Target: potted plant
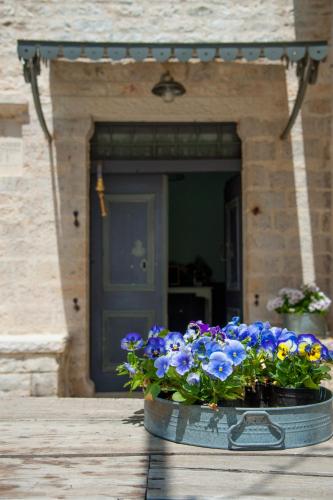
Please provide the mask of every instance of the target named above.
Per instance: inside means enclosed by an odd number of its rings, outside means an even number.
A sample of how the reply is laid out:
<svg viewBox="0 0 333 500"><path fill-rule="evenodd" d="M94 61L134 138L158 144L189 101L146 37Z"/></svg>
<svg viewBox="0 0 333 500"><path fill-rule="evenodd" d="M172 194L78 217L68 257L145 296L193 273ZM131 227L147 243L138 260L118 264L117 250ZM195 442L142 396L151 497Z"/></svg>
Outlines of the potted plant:
<svg viewBox="0 0 333 500"><path fill-rule="evenodd" d="M333 359L333 354L313 335L297 335L293 332L258 321L250 325L239 323L239 318L235 318L224 327L213 327L200 321L190 323L184 335L156 326L151 329L146 341L137 333L129 333L121 340L121 347L127 351L127 361L118 366L119 375L129 374L127 385L132 391L142 387L145 395L145 409L144 424L147 430L157 436L176 442L217 448L256 449L289 448L314 444L328 439L332 434L332 393L319 385L322 380L330 378L328 365Z"/></svg>
<svg viewBox="0 0 333 500"><path fill-rule="evenodd" d="M231 401L244 399L245 380L241 366L247 355L245 346L239 340L228 338L220 327L212 327L200 321L190 323L184 336L179 332L170 332L162 327L154 326L149 332L147 341L143 341L142 337L136 333L130 333L123 339L121 344L122 348L128 351L127 362L118 367L119 375L129 374L130 378L127 384L132 391L142 386L146 398L153 399L157 396L186 404L207 404L214 406L221 404L228 405ZM142 354L138 355L140 349Z"/></svg>
<svg viewBox="0 0 333 500"><path fill-rule="evenodd" d="M267 305L268 311L275 311L282 315L283 326L289 330L299 333L312 333L324 338L326 335L326 314L331 304L331 300L318 288L316 284L315 283L302 285L300 289L288 288L281 288L276 297L268 301Z"/></svg>
<svg viewBox="0 0 333 500"><path fill-rule="evenodd" d="M265 406L298 406L316 403L322 401L325 396L325 391L320 385L323 380L331 378L330 373L331 369L329 365L332 360L332 352L312 334L302 334L298 335L294 332L279 328L271 328L267 323L253 338L247 337L248 347L248 357L244 364L244 368L249 374L252 367L252 378L256 383L256 390L258 399ZM250 360L254 360L249 367ZM251 331L251 326L247 329Z"/></svg>
<svg viewBox="0 0 333 500"><path fill-rule="evenodd" d="M162 327L154 326L150 331L145 342L138 333L130 333L121 341L121 347L128 351L127 361L117 368L120 375L128 374L130 378L126 385L132 390L142 387L146 398L153 399L157 396L186 404L204 404L213 406L226 406L232 404L258 407L279 405L280 401L277 397L277 393L287 394L284 401L290 400L290 405L309 404L319 399L320 381L330 378L328 365L332 359L332 353L314 335L308 334L297 335L293 332L258 321L250 325L239 323L239 318L235 318L224 327L213 327L200 321L190 323L184 335L179 332L170 332ZM295 394L302 393L302 401L298 401Z"/></svg>

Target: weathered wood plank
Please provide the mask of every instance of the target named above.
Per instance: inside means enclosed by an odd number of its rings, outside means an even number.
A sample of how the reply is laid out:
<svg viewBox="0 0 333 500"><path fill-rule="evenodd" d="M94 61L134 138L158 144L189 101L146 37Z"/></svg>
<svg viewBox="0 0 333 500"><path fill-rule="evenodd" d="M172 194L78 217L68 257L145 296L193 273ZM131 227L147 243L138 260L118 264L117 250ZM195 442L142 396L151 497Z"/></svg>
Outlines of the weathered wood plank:
<svg viewBox="0 0 333 500"><path fill-rule="evenodd" d="M141 499L145 497L148 466L148 457L109 457L98 458L94 457L66 458L62 457L56 458L47 458L25 457L27 458L5 459L0 457L0 498L26 499L39 497L48 498L127 498Z"/></svg>
<svg viewBox="0 0 333 500"><path fill-rule="evenodd" d="M300 475L283 475L278 473L231 471L210 470L161 468L150 468L148 483L147 499L169 499L176 500L193 499L198 500L222 498L234 499L243 498L259 499L272 497L281 499L312 498L332 498L332 477L325 477L317 478Z"/></svg>
<svg viewBox="0 0 333 500"><path fill-rule="evenodd" d="M162 499L264 498L330 498L333 482L333 471L331 467L333 452L333 440L309 448L263 452L234 452L187 446L165 441L155 437L146 432L143 426L143 400L107 399L9 399L0 401L0 497L9 499L50 498L144 498L148 481L147 498Z"/></svg>
<svg viewBox="0 0 333 500"><path fill-rule="evenodd" d="M203 454L214 455L225 454L230 455L234 453L227 450L218 450L182 445L162 440L151 435L144 428L142 422L128 423L126 419L114 421L101 419L77 420L70 420L62 421L33 419L35 420L5 421L0 421L0 455L7 454L55 454L59 453L82 454L105 454L126 452L126 454L179 453L196 455ZM282 451L258 452L255 455L288 455L333 456L332 440L317 446ZM253 452L242 452L243 455L253 455ZM234 452L239 456L241 452Z"/></svg>
<svg viewBox="0 0 333 500"><path fill-rule="evenodd" d="M333 477L332 458L319 456L315 458L311 457L284 455L285 456L259 455L253 453L253 457L235 454L210 456L206 455L152 455L150 462L150 469L164 469L191 470L200 472L213 470L218 471L260 473L267 472L290 475L322 476L331 477L333 486Z"/></svg>

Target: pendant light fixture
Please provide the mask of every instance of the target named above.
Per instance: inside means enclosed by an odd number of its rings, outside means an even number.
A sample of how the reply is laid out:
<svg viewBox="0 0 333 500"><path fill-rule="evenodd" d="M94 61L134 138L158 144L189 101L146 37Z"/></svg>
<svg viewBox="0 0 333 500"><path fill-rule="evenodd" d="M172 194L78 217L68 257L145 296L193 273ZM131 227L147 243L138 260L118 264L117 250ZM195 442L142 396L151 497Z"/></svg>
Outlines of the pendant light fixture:
<svg viewBox="0 0 333 500"><path fill-rule="evenodd" d="M160 80L152 89L152 93L157 96L162 97L163 101L168 103L173 101L175 97L183 95L186 91L184 86L180 83L174 80L169 71L168 71L162 75Z"/></svg>

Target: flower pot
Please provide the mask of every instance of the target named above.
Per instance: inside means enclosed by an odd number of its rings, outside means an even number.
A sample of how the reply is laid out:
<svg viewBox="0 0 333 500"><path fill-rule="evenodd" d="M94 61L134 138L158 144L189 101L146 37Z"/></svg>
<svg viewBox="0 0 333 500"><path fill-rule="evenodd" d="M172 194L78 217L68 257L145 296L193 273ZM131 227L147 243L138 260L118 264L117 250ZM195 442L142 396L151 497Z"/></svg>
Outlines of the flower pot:
<svg viewBox="0 0 333 500"><path fill-rule="evenodd" d="M289 330L298 333L308 333L313 334L319 337L325 338L327 333L326 324L326 316L322 314L316 313L305 313L301 314L297 313L287 313L282 315L283 317L283 326Z"/></svg>
<svg viewBox="0 0 333 500"><path fill-rule="evenodd" d="M326 394L326 390L322 387L318 389L298 388L284 388L273 385L271 386L272 400L272 405L276 407L291 407L307 405L318 403L325 400Z"/></svg>
<svg viewBox="0 0 333 500"><path fill-rule="evenodd" d="M279 449L307 446L325 441L331 437L333 429L332 414L332 393L324 388L325 400L319 403L300 406L268 408L220 407L213 409L207 406L193 405L187 405L159 398L144 401L144 423L146 430L158 437L178 443L222 449L252 450Z"/></svg>
<svg viewBox="0 0 333 500"><path fill-rule="evenodd" d="M254 387L249 386L245 387L245 395L243 407L264 407L273 406L272 401L272 385L264 383L257 382Z"/></svg>

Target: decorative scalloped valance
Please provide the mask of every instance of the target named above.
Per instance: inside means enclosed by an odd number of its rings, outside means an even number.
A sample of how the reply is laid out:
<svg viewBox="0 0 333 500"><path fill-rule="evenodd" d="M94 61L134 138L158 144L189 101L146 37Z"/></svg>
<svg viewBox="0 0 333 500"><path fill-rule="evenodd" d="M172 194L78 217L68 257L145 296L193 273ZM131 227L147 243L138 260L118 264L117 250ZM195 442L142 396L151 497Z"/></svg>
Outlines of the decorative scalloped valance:
<svg viewBox="0 0 333 500"><path fill-rule="evenodd" d="M142 61L146 59L151 59L161 62L176 59L181 62L186 62L192 59L198 59L205 62L220 59L224 61L234 61L238 59L244 59L250 62L262 58L275 61L280 59L284 59L296 62L307 56L316 61L322 61L327 56L327 42L287 42L265 43L201 43L186 44L166 43L157 44L147 43L103 43L81 42L36 41L18 40L18 56L23 59L31 59L36 56L46 61L61 58L72 60L76 60L80 58L88 59L93 61L105 59L115 61L131 58L135 61Z"/></svg>
<svg viewBox="0 0 333 500"><path fill-rule="evenodd" d="M328 51L327 41L304 41L248 43L125 43L104 43L65 41L40 41L18 40L18 56L24 63L24 75L26 82L31 84L32 92L38 118L48 141L52 142L52 137L48 129L41 106L37 78L40 73L40 61L46 62L50 60L62 59L73 61L77 60L104 61L120 61L128 58L133 61L182 62L201 61L206 62L213 61L232 62L239 60L253 62L259 59L274 61L280 60L288 65L289 62L296 63L296 71L299 81L299 88L294 106L287 124L281 135L282 140L288 135L295 121L305 95L307 86L316 82L319 64L326 58Z"/></svg>

